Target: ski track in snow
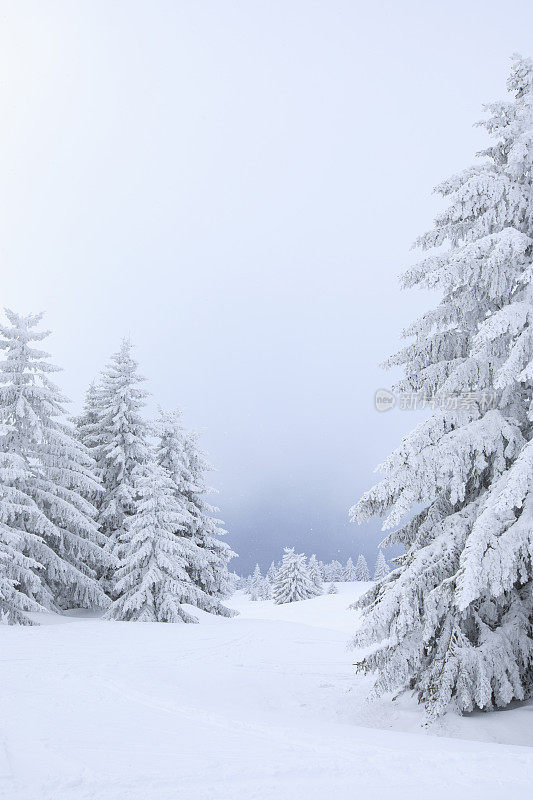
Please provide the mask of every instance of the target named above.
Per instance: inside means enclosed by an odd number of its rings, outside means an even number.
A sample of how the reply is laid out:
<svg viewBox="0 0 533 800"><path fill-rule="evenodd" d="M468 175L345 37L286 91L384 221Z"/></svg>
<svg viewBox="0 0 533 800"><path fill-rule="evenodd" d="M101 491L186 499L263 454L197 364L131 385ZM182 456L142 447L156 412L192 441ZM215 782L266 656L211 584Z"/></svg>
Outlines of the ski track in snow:
<svg viewBox="0 0 533 800"><path fill-rule="evenodd" d="M288 800L294 798L403 798L419 797L496 800L506 796L528 796L533 778L533 748L516 745L531 744L531 705L505 712L461 718L450 717L427 729L421 712L412 700L365 702L368 680L353 676L353 655L345 646L355 626L355 614L345 609L364 584L339 584L340 593L277 607L269 601L252 603L238 593L232 603L242 614L230 620L201 615L201 625L167 625L104 622L89 613L59 617L40 615L41 628L0 628L0 799L7 800Z"/></svg>

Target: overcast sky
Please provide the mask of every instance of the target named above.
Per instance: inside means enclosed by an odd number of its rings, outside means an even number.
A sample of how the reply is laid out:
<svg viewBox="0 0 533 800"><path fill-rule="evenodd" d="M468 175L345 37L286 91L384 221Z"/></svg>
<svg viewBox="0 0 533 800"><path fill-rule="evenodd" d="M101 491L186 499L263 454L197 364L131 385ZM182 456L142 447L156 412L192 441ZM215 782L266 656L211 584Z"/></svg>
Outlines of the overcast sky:
<svg viewBox="0 0 533 800"><path fill-rule="evenodd" d="M203 442L218 470L212 477L231 543L241 556L234 568L245 572L258 560L265 568L286 544L328 560L365 552L373 562L380 535L377 522L358 527L348 523L348 508L374 481L373 469L416 422L411 412L396 410L380 415L373 408L374 391L393 382L377 365L398 347L400 329L435 301L431 296L399 290L398 275L412 262L411 241L430 226L439 204L431 188L448 175L469 165L487 140L472 124L481 116L481 104L503 97L511 53L532 54L533 6L530 2L364 2L333 0L62 0L0 0L0 128L2 304L23 312L45 310L53 359L65 369L61 383L78 408L85 388L126 334L131 336L154 398L150 406L183 407L185 424L203 431Z"/></svg>

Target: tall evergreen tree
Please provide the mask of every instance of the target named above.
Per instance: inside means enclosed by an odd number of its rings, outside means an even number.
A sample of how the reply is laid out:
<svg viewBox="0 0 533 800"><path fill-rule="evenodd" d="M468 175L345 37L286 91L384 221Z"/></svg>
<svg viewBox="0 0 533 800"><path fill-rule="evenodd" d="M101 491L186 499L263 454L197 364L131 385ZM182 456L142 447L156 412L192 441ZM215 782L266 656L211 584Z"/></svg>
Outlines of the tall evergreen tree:
<svg viewBox="0 0 533 800"><path fill-rule="evenodd" d="M207 502L206 495L212 491L205 483L205 472L210 468L203 453L198 447L196 433L185 433L181 425L179 411L161 412L155 429L158 437L156 452L157 463L165 469L174 486L176 497L188 516L184 529L180 534L189 537L195 545L194 558L188 567L193 582L206 594L212 598L211 611L226 616L232 616L236 613L218 601L232 594L233 584L228 568L228 562L235 555L227 543L219 538L225 534L220 521L212 515L218 511Z"/></svg>
<svg viewBox="0 0 533 800"><path fill-rule="evenodd" d="M482 123L493 140L481 163L444 182L437 190L451 205L437 218L434 229L417 241L422 248L442 248L405 273L404 285L437 289L441 297L439 304L404 332L415 340L389 362L404 365L405 375L398 389L434 399L439 405L431 417L419 425L381 467L386 477L362 497L352 512L359 522L376 514L385 515L384 529L396 528L412 509L415 515L387 537L384 544L398 543L406 547L398 567L361 598L362 626L356 637L356 645L377 645L358 665L365 672L378 672L376 692L411 688L435 715L451 707L461 712L502 707L531 695L533 686L532 583L533 524L532 358L533 140L533 65L530 59L515 58L508 83L513 100L488 106L489 117Z"/></svg>
<svg viewBox="0 0 533 800"><path fill-rule="evenodd" d="M137 499L135 513L127 516L122 527L119 565L112 588L112 594L116 599L107 613L107 619L132 621L183 622L189 623L199 621L184 605L192 606L211 612L215 602L190 580L189 566L194 557L195 544L191 539L175 534L189 521L176 497L173 483L164 469L153 461L136 468L132 475L132 485Z"/></svg>
<svg viewBox="0 0 533 800"><path fill-rule="evenodd" d="M306 563L305 555L294 553L294 548L285 548L281 566L277 573L275 582L273 586L272 595L273 599L276 604L280 604L298 601L311 598L316 594L314 586L310 578Z"/></svg>
<svg viewBox="0 0 533 800"><path fill-rule="evenodd" d="M90 388L86 401L84 413L78 423L80 435L94 457L102 479L103 492L99 506L98 521L102 532L106 538L106 550L113 563L102 575L102 586L109 593L114 582L113 574L121 554L121 540L126 520L136 511L136 499L133 474L135 469L149 462L151 455L148 440L149 432L142 411L148 393L142 386L144 379L138 373L138 365L132 354L132 343L124 339L118 352L111 357L110 362L102 374L98 385Z"/></svg>
<svg viewBox="0 0 533 800"><path fill-rule="evenodd" d="M78 442L64 411L65 400L49 376L59 369L50 363L48 354L32 346L33 342L42 341L49 333L35 330L43 315L21 316L6 310L8 325L0 326L0 346L6 357L0 364L0 423L3 427L0 444L3 455L4 517L4 548L8 539L19 569L16 590L29 598L28 607L35 601L51 610L77 606L103 606L107 602L95 579L95 572L104 564L103 541L95 525L96 510L88 499L100 490L94 471L94 463L84 446ZM11 620L21 621L13 611ZM30 572L38 578L38 587Z"/></svg>
<svg viewBox="0 0 533 800"><path fill-rule="evenodd" d="M370 581L370 573L368 567L367 562L364 555L360 554L357 561L355 570L356 570L355 580L367 582Z"/></svg>

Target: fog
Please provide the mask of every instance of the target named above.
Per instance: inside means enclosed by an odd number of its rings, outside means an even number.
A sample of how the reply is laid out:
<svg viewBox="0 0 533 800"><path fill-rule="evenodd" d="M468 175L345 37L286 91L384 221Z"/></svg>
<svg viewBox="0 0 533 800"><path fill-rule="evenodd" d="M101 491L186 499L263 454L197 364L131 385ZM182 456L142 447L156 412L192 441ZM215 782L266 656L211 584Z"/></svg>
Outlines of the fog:
<svg viewBox="0 0 533 800"><path fill-rule="evenodd" d="M257 560L265 568L286 544L328 560L364 552L372 563L381 536L378 521L357 527L348 521L348 507L375 481L374 468L417 421L413 413L397 409L381 414L374 409L374 392L394 381L378 365L400 345L400 329L436 300L425 293L400 291L398 276L416 257L409 245L429 226L440 205L431 188L450 174L470 165L486 143L484 132L472 124L482 116L482 103L503 98L511 53L530 54L533 8L530 2L387 2L260 0L18 2L0 2L1 206L2 304L23 312L44 310L52 334L47 347L64 370L60 381L78 409L87 385L129 334L152 395L149 408L182 406L186 426L198 428L216 472L211 476L230 542L240 555L234 568L247 572Z"/></svg>

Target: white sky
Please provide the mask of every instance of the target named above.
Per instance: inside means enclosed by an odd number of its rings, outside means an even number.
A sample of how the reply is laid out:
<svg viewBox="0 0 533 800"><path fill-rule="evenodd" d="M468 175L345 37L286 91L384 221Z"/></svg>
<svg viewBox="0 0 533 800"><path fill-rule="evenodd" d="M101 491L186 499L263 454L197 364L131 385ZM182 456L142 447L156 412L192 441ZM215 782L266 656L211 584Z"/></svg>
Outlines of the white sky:
<svg viewBox="0 0 533 800"><path fill-rule="evenodd" d="M400 410L381 415L373 410L374 390L392 381L377 365L399 345L398 331L435 299L399 290L397 277L412 260L411 241L429 227L439 205L431 188L451 173L468 166L487 140L472 124L481 116L482 103L503 98L511 53L532 54L533 6L530 2L342 2L338 0L142 0L0 0L0 237L3 304L23 312L45 310L54 335L48 346L64 370L63 385L75 403L125 334L131 334L156 404L184 407L186 423L204 431L203 442L218 470L214 477L230 541L243 556L235 568L246 569L258 558L266 566L286 543L327 558L364 552L374 558L377 524L357 528L347 523L347 509L374 480L372 470L416 420Z"/></svg>

